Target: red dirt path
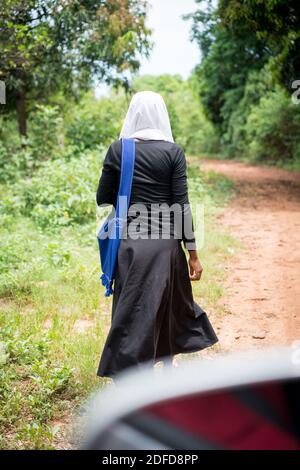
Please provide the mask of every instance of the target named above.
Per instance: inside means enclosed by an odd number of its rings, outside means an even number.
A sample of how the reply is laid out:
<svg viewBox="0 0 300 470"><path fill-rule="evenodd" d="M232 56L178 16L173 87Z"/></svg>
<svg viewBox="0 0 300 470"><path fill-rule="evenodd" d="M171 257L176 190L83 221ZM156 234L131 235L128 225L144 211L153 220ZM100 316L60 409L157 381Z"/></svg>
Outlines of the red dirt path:
<svg viewBox="0 0 300 470"><path fill-rule="evenodd" d="M227 295L221 299L228 314L212 318L214 325L217 329L221 348L227 350L248 349L253 347L287 345L300 338L300 172L294 172L273 168L257 166L232 161L212 160L201 160L201 171L212 171L221 173L235 182L237 193L220 219L220 225L225 226L232 235L241 242L242 248L228 262L225 286Z"/></svg>

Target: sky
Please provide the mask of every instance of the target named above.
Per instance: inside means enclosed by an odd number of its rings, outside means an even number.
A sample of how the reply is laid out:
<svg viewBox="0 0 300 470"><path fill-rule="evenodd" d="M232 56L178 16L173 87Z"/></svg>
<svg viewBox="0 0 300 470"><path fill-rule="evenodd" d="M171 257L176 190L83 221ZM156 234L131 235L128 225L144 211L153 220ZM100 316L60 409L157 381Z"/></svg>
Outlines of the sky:
<svg viewBox="0 0 300 470"><path fill-rule="evenodd" d="M194 0L148 0L149 8L147 25L153 30L152 39L155 43L149 59L142 59L140 71L140 75L147 74L157 75L166 73L173 74L180 74L186 79L194 67L200 60L200 56L199 49L196 43L192 43L189 39L191 21L185 21L181 18L183 14L190 13L196 10L197 6Z"/></svg>

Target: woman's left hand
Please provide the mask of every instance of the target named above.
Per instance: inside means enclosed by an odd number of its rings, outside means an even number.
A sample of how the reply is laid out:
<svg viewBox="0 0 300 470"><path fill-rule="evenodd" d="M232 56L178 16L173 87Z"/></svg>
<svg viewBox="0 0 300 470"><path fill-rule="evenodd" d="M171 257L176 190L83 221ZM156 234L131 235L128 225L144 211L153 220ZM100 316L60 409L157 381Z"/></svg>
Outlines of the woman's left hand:
<svg viewBox="0 0 300 470"><path fill-rule="evenodd" d="M196 281L201 279L202 271L203 273L203 268L199 259L198 258L194 259L190 257L188 262L189 266L189 270L190 278L191 281Z"/></svg>

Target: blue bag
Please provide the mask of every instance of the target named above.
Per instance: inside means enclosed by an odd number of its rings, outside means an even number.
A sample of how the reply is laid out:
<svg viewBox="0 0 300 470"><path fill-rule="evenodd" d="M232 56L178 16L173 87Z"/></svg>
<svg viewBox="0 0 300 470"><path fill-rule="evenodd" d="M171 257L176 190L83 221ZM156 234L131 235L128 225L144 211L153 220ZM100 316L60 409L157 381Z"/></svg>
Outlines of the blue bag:
<svg viewBox="0 0 300 470"><path fill-rule="evenodd" d="M102 273L101 277L102 285L106 287L105 296L110 296L113 292L112 286L114 281L117 262L118 252L123 232L124 226L127 220L127 216L131 193L133 175L135 158L135 141L132 139L122 139L122 148L121 169L119 189L117 199L116 207L108 217L100 229L97 236L100 253L100 257Z"/></svg>

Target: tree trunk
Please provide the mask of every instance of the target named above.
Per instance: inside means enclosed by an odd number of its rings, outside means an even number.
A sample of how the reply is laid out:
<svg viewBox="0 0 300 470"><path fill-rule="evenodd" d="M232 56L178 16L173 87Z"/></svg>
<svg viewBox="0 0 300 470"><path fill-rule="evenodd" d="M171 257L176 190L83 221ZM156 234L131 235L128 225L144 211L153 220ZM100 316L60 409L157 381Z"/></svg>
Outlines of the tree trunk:
<svg viewBox="0 0 300 470"><path fill-rule="evenodd" d="M20 91L18 94L16 102L17 111L18 119L19 133L21 137L26 137L27 135L27 126L26 117L25 96L25 91Z"/></svg>

